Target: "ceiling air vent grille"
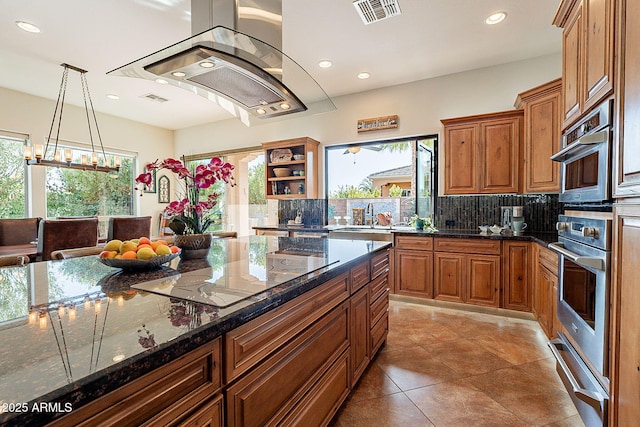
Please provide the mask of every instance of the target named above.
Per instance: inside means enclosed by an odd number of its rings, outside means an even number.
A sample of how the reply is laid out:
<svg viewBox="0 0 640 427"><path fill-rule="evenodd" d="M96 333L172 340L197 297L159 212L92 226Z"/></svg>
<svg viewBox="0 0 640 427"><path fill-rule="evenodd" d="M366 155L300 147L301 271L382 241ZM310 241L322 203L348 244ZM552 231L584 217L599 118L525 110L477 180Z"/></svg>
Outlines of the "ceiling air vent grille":
<svg viewBox="0 0 640 427"><path fill-rule="evenodd" d="M393 16L401 14L401 11L397 0L355 0L353 4L365 25L383 20Z"/></svg>
<svg viewBox="0 0 640 427"><path fill-rule="evenodd" d="M166 102L169 100L167 99L151 93L148 94L144 95L141 96L141 97L155 102L162 103Z"/></svg>

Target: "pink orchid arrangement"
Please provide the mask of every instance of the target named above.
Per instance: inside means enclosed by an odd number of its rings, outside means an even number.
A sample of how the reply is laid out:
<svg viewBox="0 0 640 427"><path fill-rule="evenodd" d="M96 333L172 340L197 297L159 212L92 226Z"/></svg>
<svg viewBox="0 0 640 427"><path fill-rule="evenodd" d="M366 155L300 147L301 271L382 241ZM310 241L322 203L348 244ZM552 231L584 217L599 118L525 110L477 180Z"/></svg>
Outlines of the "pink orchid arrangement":
<svg viewBox="0 0 640 427"><path fill-rule="evenodd" d="M136 177L135 182L147 188L153 181L151 171L165 169L174 173L184 182L186 195L183 199L171 202L165 209L165 213L172 217L170 226L177 234L201 234L214 222L210 212L217 203L218 194L210 193L204 201L200 201L200 190L208 188L220 180L233 186L234 184L232 173L234 166L224 162L219 157L214 157L206 164L198 165L192 172L179 160L168 158L161 162L157 160L145 166L145 172Z"/></svg>

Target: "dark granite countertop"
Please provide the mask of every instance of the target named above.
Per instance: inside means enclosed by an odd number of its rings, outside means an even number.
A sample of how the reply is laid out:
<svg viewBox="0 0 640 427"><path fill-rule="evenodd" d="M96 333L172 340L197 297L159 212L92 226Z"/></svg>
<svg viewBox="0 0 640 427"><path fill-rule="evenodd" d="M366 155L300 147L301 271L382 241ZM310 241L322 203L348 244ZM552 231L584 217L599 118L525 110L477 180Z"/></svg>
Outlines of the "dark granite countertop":
<svg viewBox="0 0 640 427"><path fill-rule="evenodd" d="M474 230L464 230L444 229L432 233L414 230L393 230L394 234L401 235L423 236L432 237L461 238L475 238L482 239L505 240L532 241L547 247L549 243L557 242L557 233L553 232L524 232L519 235L515 235L509 231L498 234L490 233L481 233Z"/></svg>
<svg viewBox="0 0 640 427"><path fill-rule="evenodd" d="M319 226L293 225L281 224L277 225L253 226L252 228L256 230L262 230L285 231L292 231L322 233L328 233L329 229L323 226L317 225Z"/></svg>
<svg viewBox="0 0 640 427"><path fill-rule="evenodd" d="M370 254L389 246L388 242L350 241L329 239L253 236L234 239L215 239L207 260L173 260L168 266L145 272L126 272L103 265L94 256L58 261L40 262L18 267L0 268L0 405L0 424L40 425L64 413L37 413L30 409L34 402L55 402L62 408L68 403L77 408L182 355L340 274ZM250 282L260 293L224 308L138 290L131 287L154 283L159 289L172 286L177 282L226 280L233 289L235 277L257 277ZM317 262L305 272L277 279L270 278L265 266L270 255L280 253L323 257L328 265L319 267ZM32 305L40 309L42 318L28 316ZM228 265L241 272L235 275L224 273Z"/></svg>

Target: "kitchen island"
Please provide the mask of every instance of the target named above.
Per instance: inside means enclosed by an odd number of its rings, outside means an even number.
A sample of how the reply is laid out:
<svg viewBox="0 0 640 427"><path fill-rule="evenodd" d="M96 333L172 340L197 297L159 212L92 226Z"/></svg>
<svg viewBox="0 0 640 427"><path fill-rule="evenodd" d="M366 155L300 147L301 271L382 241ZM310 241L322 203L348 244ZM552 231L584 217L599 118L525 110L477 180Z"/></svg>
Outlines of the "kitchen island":
<svg viewBox="0 0 640 427"><path fill-rule="evenodd" d="M215 240L206 260L176 260L158 270L127 273L101 264L95 256L0 269L0 381L1 423L17 425L39 425L54 421L61 425L109 419L122 423L188 424L202 422L202 417L227 421L227 425L247 425L280 419L317 420L327 423L386 337L388 289L388 243L381 242L251 236L244 238ZM276 375L275 366L289 369ZM277 385L266 379L281 378Z"/></svg>

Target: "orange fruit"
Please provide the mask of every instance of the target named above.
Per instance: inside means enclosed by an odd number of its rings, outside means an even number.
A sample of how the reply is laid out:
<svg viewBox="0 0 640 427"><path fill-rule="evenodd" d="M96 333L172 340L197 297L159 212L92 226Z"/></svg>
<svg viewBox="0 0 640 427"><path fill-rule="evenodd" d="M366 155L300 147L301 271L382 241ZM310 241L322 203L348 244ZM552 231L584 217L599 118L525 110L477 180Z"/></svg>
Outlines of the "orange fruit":
<svg viewBox="0 0 640 427"><path fill-rule="evenodd" d="M170 248L172 253L178 253L180 251L179 247L175 246L171 246Z"/></svg>
<svg viewBox="0 0 640 427"><path fill-rule="evenodd" d="M121 257L123 259L137 259L137 253L134 251L128 251L124 253L123 253Z"/></svg>
<svg viewBox="0 0 640 427"><path fill-rule="evenodd" d="M115 251L110 251L104 250L99 255L100 258L113 258L119 253Z"/></svg>
<svg viewBox="0 0 640 427"><path fill-rule="evenodd" d="M148 248L153 250L152 246L149 244L138 244L137 248L137 252L138 251L143 248Z"/></svg>
<svg viewBox="0 0 640 427"><path fill-rule="evenodd" d="M139 245L144 244L151 244L151 242L149 238L147 237L140 237L138 243Z"/></svg>

